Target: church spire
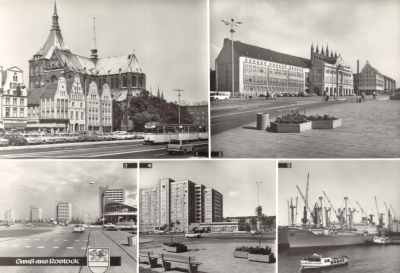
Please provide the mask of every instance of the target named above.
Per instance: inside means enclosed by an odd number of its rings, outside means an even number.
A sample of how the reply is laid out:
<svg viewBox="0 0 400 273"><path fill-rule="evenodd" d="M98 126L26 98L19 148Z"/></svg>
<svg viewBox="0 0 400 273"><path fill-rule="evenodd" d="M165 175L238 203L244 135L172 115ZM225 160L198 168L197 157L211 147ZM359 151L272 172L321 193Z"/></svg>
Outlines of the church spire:
<svg viewBox="0 0 400 273"><path fill-rule="evenodd" d="M163 92L162 90L161 99L165 100L164 99Z"/></svg>
<svg viewBox="0 0 400 273"><path fill-rule="evenodd" d="M58 17L59 19L57 12L56 2L55 0L54 12L53 16L52 29L50 30L56 30L60 31L60 28L58 22Z"/></svg>
<svg viewBox="0 0 400 273"><path fill-rule="evenodd" d="M91 57L92 59L96 59L98 58L97 51L96 35L95 28L95 16L93 19L93 39L92 50L91 48L92 53Z"/></svg>
<svg viewBox="0 0 400 273"><path fill-rule="evenodd" d="M158 85L157 98L160 98L160 94L159 87Z"/></svg>

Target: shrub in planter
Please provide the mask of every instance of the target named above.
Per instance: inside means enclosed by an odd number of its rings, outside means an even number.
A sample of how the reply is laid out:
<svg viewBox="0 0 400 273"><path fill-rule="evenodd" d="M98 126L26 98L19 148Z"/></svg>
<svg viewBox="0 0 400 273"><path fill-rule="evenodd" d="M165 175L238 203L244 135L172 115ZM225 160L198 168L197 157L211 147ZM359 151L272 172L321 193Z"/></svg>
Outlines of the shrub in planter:
<svg viewBox="0 0 400 273"><path fill-rule="evenodd" d="M274 260L274 256L272 252L271 253L271 248L267 246L268 247L263 248L259 247L250 247L249 249L248 260L251 261L264 262L266 263L275 261Z"/></svg>
<svg viewBox="0 0 400 273"><path fill-rule="evenodd" d="M247 259L248 257L248 251L249 247L242 246L244 247L236 247L236 248L233 254L235 258L243 258Z"/></svg>
<svg viewBox="0 0 400 273"><path fill-rule="evenodd" d="M331 120L337 120L337 118L325 114L324 116L315 115L311 115L307 117L308 120L313 121Z"/></svg>
<svg viewBox="0 0 400 273"><path fill-rule="evenodd" d="M315 115L309 116L308 115L308 119L312 122L312 129L332 129L338 127L342 125L341 119L330 116L325 114L324 116Z"/></svg>
<svg viewBox="0 0 400 273"><path fill-rule="evenodd" d="M187 250L187 246L185 244L172 242L170 243L164 243L162 249L167 251L169 252L173 252L177 253L182 252L186 252Z"/></svg>
<svg viewBox="0 0 400 273"><path fill-rule="evenodd" d="M278 117L276 118L275 123L280 124L298 124L305 123L309 121L306 115L304 115L297 113L293 113L291 114L284 115L280 117Z"/></svg>
<svg viewBox="0 0 400 273"><path fill-rule="evenodd" d="M276 118L275 122L271 122L271 131L273 131L279 133L299 133L303 131L311 129L311 123L308 119L306 115L300 114L297 112L298 113L294 113L281 116Z"/></svg>

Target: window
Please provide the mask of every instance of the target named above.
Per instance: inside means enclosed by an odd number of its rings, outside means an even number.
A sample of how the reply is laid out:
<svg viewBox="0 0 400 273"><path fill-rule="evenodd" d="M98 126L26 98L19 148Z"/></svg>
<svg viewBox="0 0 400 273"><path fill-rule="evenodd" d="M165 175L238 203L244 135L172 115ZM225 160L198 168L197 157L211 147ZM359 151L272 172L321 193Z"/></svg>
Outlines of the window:
<svg viewBox="0 0 400 273"><path fill-rule="evenodd" d="M13 100L13 105L17 105L17 99L15 97Z"/></svg>
<svg viewBox="0 0 400 273"><path fill-rule="evenodd" d="M37 64L35 67L35 75L39 75L39 67Z"/></svg>
<svg viewBox="0 0 400 273"><path fill-rule="evenodd" d="M84 112L81 112L81 120L85 119L84 118Z"/></svg>
<svg viewBox="0 0 400 273"><path fill-rule="evenodd" d="M137 85L137 81L135 76L133 76L132 79L132 87L136 87Z"/></svg>
<svg viewBox="0 0 400 273"><path fill-rule="evenodd" d="M121 87L127 87L127 81L125 77L123 77L123 86Z"/></svg>
<svg viewBox="0 0 400 273"><path fill-rule="evenodd" d="M22 107L20 110L20 117L24 117L24 110Z"/></svg>
<svg viewBox="0 0 400 273"><path fill-rule="evenodd" d="M57 77L53 75L51 78L51 82L54 83L57 81Z"/></svg>
<svg viewBox="0 0 400 273"><path fill-rule="evenodd" d="M115 82L116 88L119 88L119 80L117 78Z"/></svg>
<svg viewBox="0 0 400 273"><path fill-rule="evenodd" d="M76 112L76 120L80 119L79 118L79 114L80 113Z"/></svg>
<svg viewBox="0 0 400 273"><path fill-rule="evenodd" d="M73 111L71 111L70 114L70 119L73 120Z"/></svg>
<svg viewBox="0 0 400 273"><path fill-rule="evenodd" d="M10 117L10 108L6 108L6 117Z"/></svg>
<svg viewBox="0 0 400 273"><path fill-rule="evenodd" d="M13 81L18 81L18 77L16 71L13 76Z"/></svg>
<svg viewBox="0 0 400 273"><path fill-rule="evenodd" d="M20 106L24 106L24 99L20 99Z"/></svg>
<svg viewBox="0 0 400 273"><path fill-rule="evenodd" d="M13 117L17 117L17 108L13 108Z"/></svg>
<svg viewBox="0 0 400 273"><path fill-rule="evenodd" d="M111 82L111 88L114 88L114 79L112 77Z"/></svg>

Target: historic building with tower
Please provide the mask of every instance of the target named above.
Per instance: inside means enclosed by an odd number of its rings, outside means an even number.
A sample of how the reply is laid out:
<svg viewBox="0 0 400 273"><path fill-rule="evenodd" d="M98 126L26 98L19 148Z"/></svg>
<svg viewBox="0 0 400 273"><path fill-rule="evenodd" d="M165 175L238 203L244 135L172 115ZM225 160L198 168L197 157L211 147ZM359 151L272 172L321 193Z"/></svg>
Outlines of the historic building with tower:
<svg viewBox="0 0 400 273"><path fill-rule="evenodd" d="M68 80L78 76L81 82L86 105L86 110L90 110L85 116L85 125L84 129L88 129L92 123L92 128L98 128L107 131L112 130L112 123L101 124L102 120L112 121L112 115L111 111L112 105L109 95L114 101L118 102L124 113L120 128L126 131L133 130L133 122L129 120L127 111L132 96L139 96L141 92L146 90L146 77L139 65L136 55L132 54L120 56L99 58L96 40L95 27L95 22L93 26L93 42L90 57L85 57L73 54L64 41L58 21L59 18L55 4L50 33L43 47L33 55L33 58L29 60L29 87L37 92L42 89L48 84L55 83L62 77ZM87 108L88 98L91 99L88 91L96 87L99 100L96 109ZM107 83L107 89L106 93L103 97L103 89ZM102 98L108 97L103 103ZM104 113L109 116L101 116ZM35 99L37 96L32 94ZM108 108L100 108L103 106Z"/></svg>
<svg viewBox="0 0 400 273"><path fill-rule="evenodd" d="M234 78L235 96L239 96L248 95L257 96L268 92L292 94L298 95L302 93L316 94L321 95L326 91L332 95L338 90L338 95L342 96L353 94L353 78L350 66L346 65L341 56L329 50L328 46L320 52L317 45L316 50L311 44L311 50L310 59L298 57L243 43L239 41L233 41L233 61L235 64ZM232 91L232 41L228 39L224 39L224 44L215 62L216 76L216 87L217 91Z"/></svg>

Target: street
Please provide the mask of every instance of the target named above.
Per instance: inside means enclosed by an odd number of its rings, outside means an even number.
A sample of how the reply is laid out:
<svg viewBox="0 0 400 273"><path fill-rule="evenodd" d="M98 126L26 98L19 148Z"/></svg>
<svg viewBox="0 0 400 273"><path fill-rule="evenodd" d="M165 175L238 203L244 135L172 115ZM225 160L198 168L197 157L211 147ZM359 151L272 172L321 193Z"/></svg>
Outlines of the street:
<svg viewBox="0 0 400 273"><path fill-rule="evenodd" d="M260 112L265 112L269 113L269 118L271 119L281 115L291 113L291 110L298 110L300 114L305 111L326 106L330 106L333 104L341 104L350 101L355 102L355 97L339 97L339 101L333 101L332 96L328 102L323 102L321 97L290 97L286 99L282 97L280 97L275 100L258 100L252 104L233 106L211 108L211 135L214 136L222 133L248 124L256 121L256 114Z"/></svg>
<svg viewBox="0 0 400 273"><path fill-rule="evenodd" d="M107 235L103 234L100 228L85 228L85 233L72 233L73 225L65 226L53 226L49 224L41 223L34 223L34 227L29 228L25 226L21 227L1 227L0 232L0 237L3 232L7 232L10 228L14 230L22 230L26 229L33 230L52 230L41 234L28 236L7 238L0 238L0 252L0 257L86 257L86 251L89 246L102 246L111 248L111 256L122 256L122 264L118 272L136 272L136 261L121 251L121 247L111 240L109 240ZM76 266L35 266L31 267L23 266L0 266L0 272L63 272L90 272L86 267ZM108 272L116 272L112 266Z"/></svg>
<svg viewBox="0 0 400 273"><path fill-rule="evenodd" d="M193 154L182 155L174 154L170 155L167 153L166 144L152 145L144 145L143 140L119 140L121 141L103 142L93 142L69 143L55 144L33 145L24 146L2 147L0 149L0 159L24 159L47 158L70 159L133 159L164 158L169 158L169 159L194 157ZM197 141L193 143L197 152L208 152L208 141Z"/></svg>

